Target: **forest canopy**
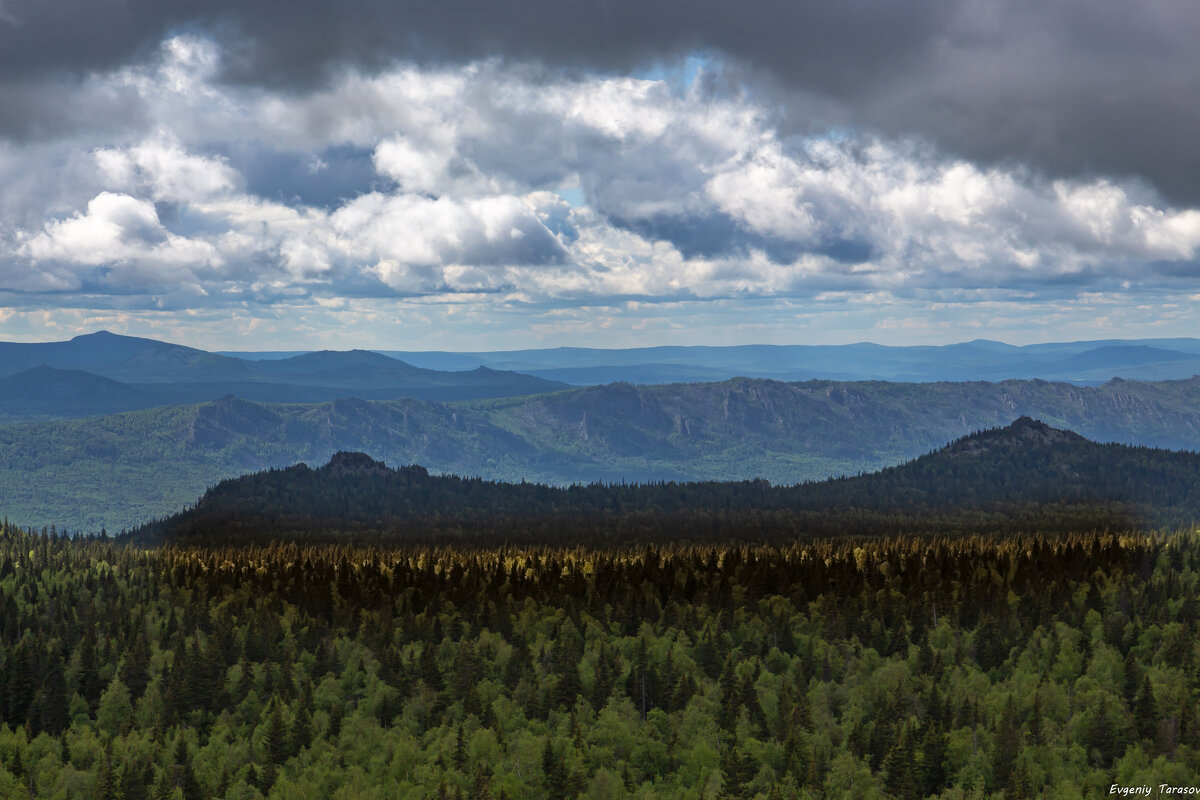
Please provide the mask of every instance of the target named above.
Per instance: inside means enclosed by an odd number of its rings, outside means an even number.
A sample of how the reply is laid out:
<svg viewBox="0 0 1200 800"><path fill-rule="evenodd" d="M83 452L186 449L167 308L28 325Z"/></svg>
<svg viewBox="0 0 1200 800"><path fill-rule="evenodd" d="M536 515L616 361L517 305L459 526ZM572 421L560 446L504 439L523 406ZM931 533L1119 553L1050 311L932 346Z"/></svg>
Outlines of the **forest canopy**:
<svg viewBox="0 0 1200 800"><path fill-rule="evenodd" d="M1103 535L877 539L766 546L650 545L636 548L271 546L153 549L6 529L0 535L0 602L3 610L0 723L0 797L174 798L598 798L983 797L1096 796L1114 783L1188 783L1200 772L1196 631L1200 536Z"/></svg>

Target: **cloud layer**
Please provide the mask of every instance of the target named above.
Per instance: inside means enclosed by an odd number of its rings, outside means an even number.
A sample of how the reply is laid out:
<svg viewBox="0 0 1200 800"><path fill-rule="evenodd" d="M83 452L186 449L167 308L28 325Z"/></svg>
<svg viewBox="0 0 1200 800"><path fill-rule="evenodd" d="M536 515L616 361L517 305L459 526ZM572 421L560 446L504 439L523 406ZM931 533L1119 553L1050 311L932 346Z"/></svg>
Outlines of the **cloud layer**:
<svg viewBox="0 0 1200 800"><path fill-rule="evenodd" d="M755 3L522 0L382 3L352 0L334 4L304 0L289 3L285 11L268 0L57 0L6 0L0 7L0 107L0 135L37 138L46 131L88 125L105 114L95 101L80 107L46 102L44 97L88 76L142 63L167 37L184 32L204 36L222 44L219 80L253 87L309 90L351 70L375 74L399 63L460 64L491 58L542 65L552 78L587 71L627 73L703 51L729 64L734 79L776 85L793 129L810 131L832 124L868 128L889 137L918 137L955 156L992 164L1015 160L1059 178L1103 177L1143 179L1176 203L1200 201L1200 157L1191 141L1200 121L1194 90L1200 59L1193 37L1200 28L1200 5L1174 0L1062 0L1052 3L1029 0L844 0L764 0ZM120 94L105 98L105 107L121 106Z"/></svg>
<svg viewBox="0 0 1200 800"><path fill-rule="evenodd" d="M1200 271L1200 205L1157 190L1148 172L1141 179L1091 170L1044 171L1034 159L968 157L938 134L918 135L879 116L872 125L795 125L796 109L809 100L836 117L834 105L881 90L884 68L861 63L854 74L804 78L805 90L774 94L801 67L757 56L775 84L732 80L750 56L726 41L728 53L634 75L546 69L573 57L538 48L500 25L494 46L506 59L421 59L422 49L454 55L432 32L423 46L408 43L383 61L318 48L309 67L330 66L321 79L282 82L269 76L287 65L283 39L253 35L235 13L213 14L206 24L226 37L186 32L149 44L178 20L166 5L160 19L124 43L97 44L66 62L5 54L19 79L0 88L14 96L37 85L40 135L6 111L0 159L0 295L8 308L67 307L97 310L277 315L355 307L369 317L389 302L448 304L500 319L517 307L551 327L589 308L625 309L704 303L716 317L757 302L855 305L864 301L918 305L1025 301L1083 303L1124 291L1164 296L1184 290ZM613 68L646 59L652 50L633 41L624 56L581 48L577 64ZM896 63L918 69L918 27L915 22L886 43ZM0 30L37 24L33 10L9 3ZM717 45L697 30L658 53ZM850 4L828 14L831 31L866 9ZM887 15L857 28L863 37L882 36ZM979 27L988 17L981 5L961 8ZM839 63L810 53L814 71ZM964 29L959 18L926 23Z"/></svg>

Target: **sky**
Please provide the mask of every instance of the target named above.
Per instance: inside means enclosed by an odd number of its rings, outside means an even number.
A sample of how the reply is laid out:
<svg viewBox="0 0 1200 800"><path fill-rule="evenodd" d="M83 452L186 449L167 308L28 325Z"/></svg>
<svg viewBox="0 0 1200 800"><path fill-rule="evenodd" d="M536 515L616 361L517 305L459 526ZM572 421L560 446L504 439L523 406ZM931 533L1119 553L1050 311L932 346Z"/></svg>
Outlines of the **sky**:
<svg viewBox="0 0 1200 800"><path fill-rule="evenodd" d="M57 340L103 328L215 349L345 348L487 350L559 346L629 347L666 344L831 343L937 344L983 338L1012 342L1200 335L1200 102L1199 4L1167 0L937 0L764 0L739 4L709 0L426 0L422 2L213 0L0 0L0 340Z"/></svg>

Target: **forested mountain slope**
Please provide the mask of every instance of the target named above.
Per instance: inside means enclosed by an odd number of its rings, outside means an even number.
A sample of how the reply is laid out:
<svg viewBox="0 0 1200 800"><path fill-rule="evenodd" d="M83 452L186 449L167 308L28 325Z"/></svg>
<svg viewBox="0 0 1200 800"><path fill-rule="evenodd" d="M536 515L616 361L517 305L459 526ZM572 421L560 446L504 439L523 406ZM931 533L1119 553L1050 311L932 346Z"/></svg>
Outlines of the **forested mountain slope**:
<svg viewBox="0 0 1200 800"><path fill-rule="evenodd" d="M780 485L878 469L911 459L975 430L1005 425L1024 414L1095 439L1178 449L1200 448L1200 380L1147 383L1119 380L1094 388L1038 381L914 384L815 381L795 384L745 379L713 384L654 386L616 384L528 397L451 404L407 399L386 402L343 400L311 405L262 405L231 397L200 405L162 408L101 418L0 427L0 484L10 519L25 525L51 522L91 530L124 528L175 512L221 479L264 468L326 461L338 450L360 451L391 464L421 463L434 472L556 484L603 481L766 479Z"/></svg>
<svg viewBox="0 0 1200 800"><path fill-rule="evenodd" d="M160 404L157 399L131 386L84 371L39 366L0 378L0 421L15 421L45 417L72 417L112 413L153 407Z"/></svg>
<svg viewBox="0 0 1200 800"><path fill-rule="evenodd" d="M1132 530L1177 525L1200 519L1200 458L1198 454L1093 442L1023 416L1008 427L976 433L909 463L871 474L793 486L772 486L765 481L672 483L637 485L595 484L562 488L431 475L420 465L392 469L362 453L339 453L317 470L303 464L227 480L207 492L195 507L135 532L135 540L154 542L180 540L224 544L285 538L343 540L347 535L376 541L528 541L549 543L702 539L773 539L800 536L907 532L972 533L993 530L1036 532L1112 528Z"/></svg>

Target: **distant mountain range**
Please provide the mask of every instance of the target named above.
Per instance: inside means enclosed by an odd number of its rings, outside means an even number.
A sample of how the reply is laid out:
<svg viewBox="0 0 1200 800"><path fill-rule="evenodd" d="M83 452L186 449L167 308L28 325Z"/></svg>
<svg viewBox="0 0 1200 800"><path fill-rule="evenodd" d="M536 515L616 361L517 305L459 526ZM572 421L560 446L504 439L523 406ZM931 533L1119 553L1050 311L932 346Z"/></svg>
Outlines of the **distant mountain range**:
<svg viewBox="0 0 1200 800"><path fill-rule="evenodd" d="M386 354L419 366L436 369L467 369L480 366L517 371L579 386L623 381L650 384L717 381L737 377L755 377L789 381L817 379L836 380L884 380L908 382L1043 379L1096 385L1115 377L1148 380L1184 379L1200 373L1200 339L1176 339L1088 341L1032 345L1020 347L984 340L941 346L887 346L867 343L821 346L790 345L784 346L758 345L719 347L656 347L621 350L575 348L469 353L385 351ZM264 358L271 354L259 353L246 356Z"/></svg>
<svg viewBox="0 0 1200 800"><path fill-rule="evenodd" d="M196 405L167 407L103 417L0 426L0 512L19 524L57 524L89 530L126 528L183 508L217 481L254 470L303 462L318 465L340 450L360 451L392 464L423 463L433 472L553 484L596 481L733 480L763 478L780 485L870 471L904 462L977 430L1003 426L1024 414L1097 440L1187 450L1200 449L1200 379L1158 382L1112 381L1096 388L1042 381L908 383L811 381L798 383L740 379L716 383L661 386L607 385L532 396L447 403L407 399L380 401L347 399L315 404L264 405L232 397Z"/></svg>
<svg viewBox="0 0 1200 800"><path fill-rule="evenodd" d="M15 421L40 418L75 417L206 401L230 394L261 402L316 402L351 396L372 399L407 397L442 400L460 400L542 393L565 388L567 384L524 374L481 367L458 371L444 371L417 367L377 353L359 350L304 353L277 360L245 360L150 339L121 336L102 331L62 342L40 343L0 343L0 420Z"/></svg>
<svg viewBox="0 0 1200 800"><path fill-rule="evenodd" d="M63 342L31 343L0 342L0 423L87 416L214 400L227 394L261 403L320 402L343 398L389 400L402 397L446 401L526 396L569 388L623 382L641 385L712 382L744 377L778 380L883 380L904 382L1042 379L1097 386L1115 377L1146 380L1183 379L1200 373L1200 339L1077 342L1019 347L983 340L938 347L894 347L872 344L809 346L656 347L615 350L576 348L479 353L364 351L215 353L166 342L99 331Z"/></svg>
<svg viewBox="0 0 1200 800"><path fill-rule="evenodd" d="M313 470L303 464L227 480L207 492L194 507L137 531L135 538L151 542L182 540L235 543L277 538L411 540L492 538L509 542L531 537L557 542L694 537L762 538L906 532L977 533L981 530L1039 532L1109 529L1131 530L1200 520L1200 454L1096 443L1024 416L1004 428L978 432L906 464L851 478L781 488L761 481L631 485L596 484L568 489L431 475L419 465L392 469L362 453L337 453L326 466Z"/></svg>

